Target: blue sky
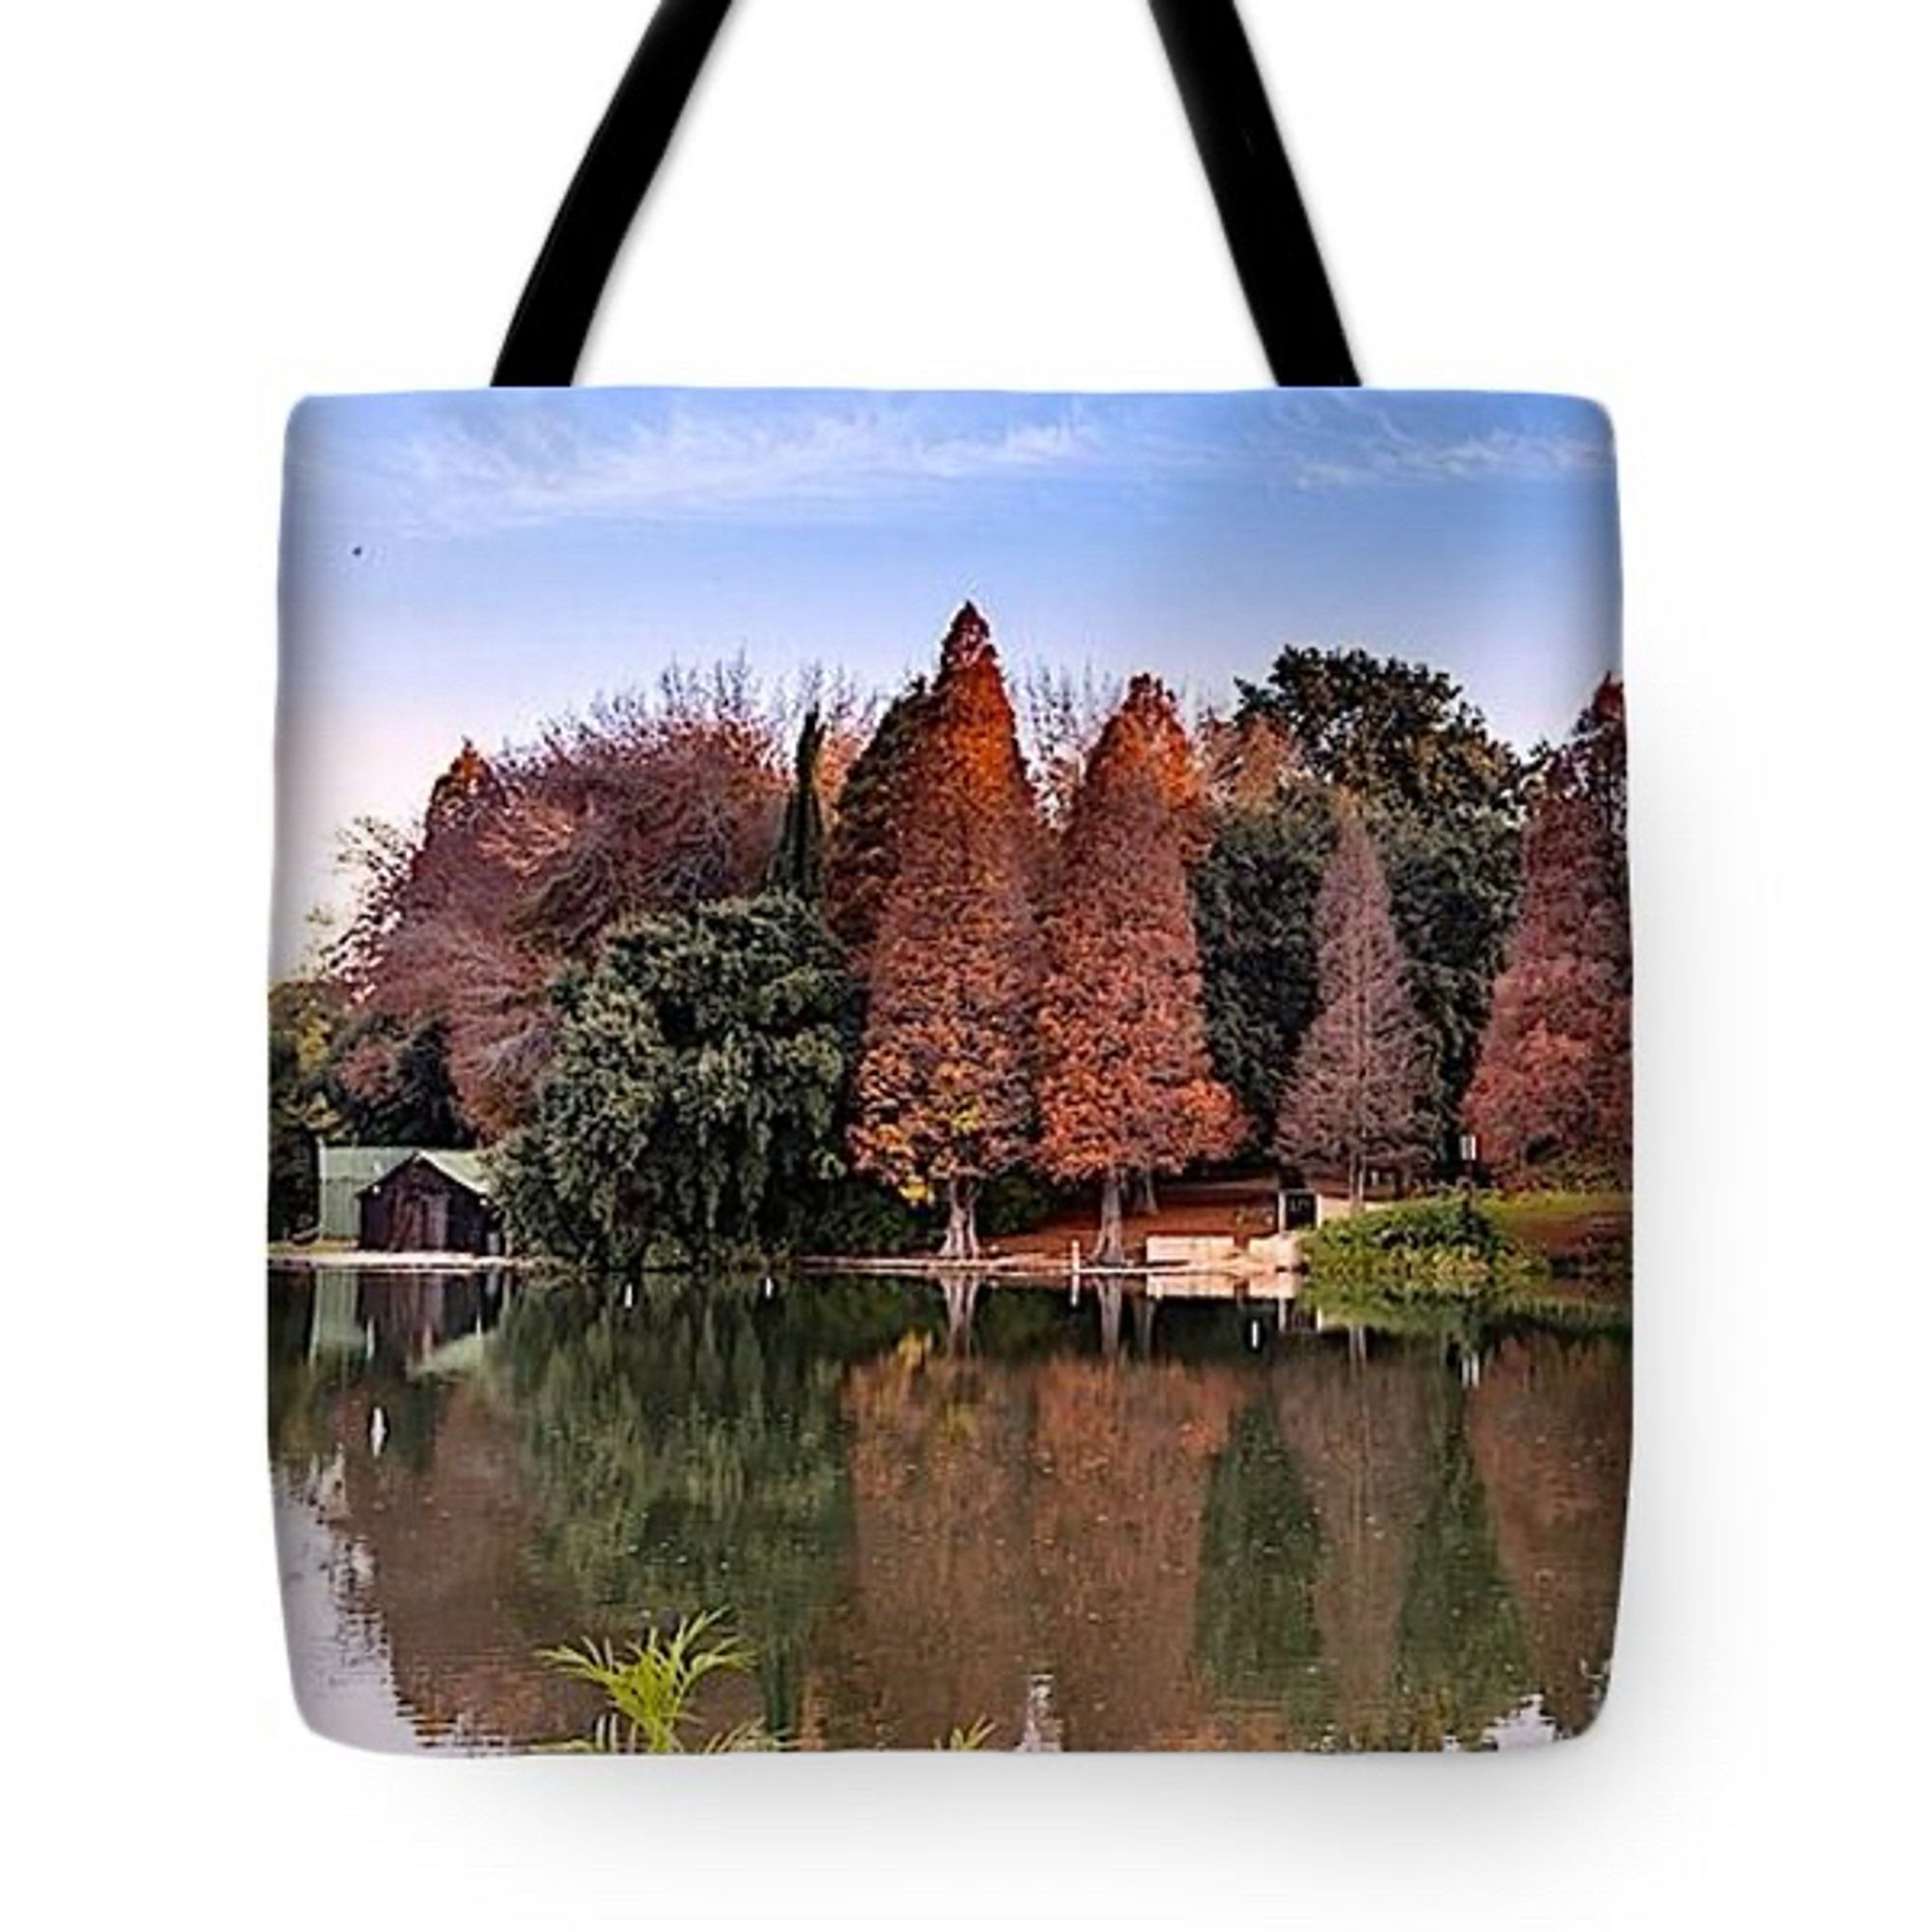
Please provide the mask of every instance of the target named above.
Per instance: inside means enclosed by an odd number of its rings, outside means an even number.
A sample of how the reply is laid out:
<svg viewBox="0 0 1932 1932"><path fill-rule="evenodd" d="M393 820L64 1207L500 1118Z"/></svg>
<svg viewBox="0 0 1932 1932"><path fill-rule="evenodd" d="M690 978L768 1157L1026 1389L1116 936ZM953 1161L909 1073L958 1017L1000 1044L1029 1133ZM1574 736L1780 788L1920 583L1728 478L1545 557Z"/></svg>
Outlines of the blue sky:
<svg viewBox="0 0 1932 1932"><path fill-rule="evenodd" d="M274 967L300 956L306 909L346 896L333 863L341 828L360 813L408 820L466 734L488 750L664 668L739 655L773 678L816 661L888 691L929 661L952 612L969 596L985 611L1008 663L1158 672L1199 703L1224 703L1237 676L1259 677L1283 643L1355 644L1448 669L1502 734L1522 746L1561 733L1618 653L1619 605L1613 446L1607 422L1594 405L1563 398L1367 391L1276 391L1168 397L577 389L310 400L296 412L289 435L283 567L280 854Z"/></svg>

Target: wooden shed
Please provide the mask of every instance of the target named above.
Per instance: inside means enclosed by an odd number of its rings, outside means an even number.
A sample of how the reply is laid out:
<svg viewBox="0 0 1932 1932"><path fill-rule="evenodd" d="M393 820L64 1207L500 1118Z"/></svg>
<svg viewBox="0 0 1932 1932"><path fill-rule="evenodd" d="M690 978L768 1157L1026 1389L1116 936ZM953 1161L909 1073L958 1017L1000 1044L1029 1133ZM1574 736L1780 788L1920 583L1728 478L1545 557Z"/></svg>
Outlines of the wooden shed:
<svg viewBox="0 0 1932 1932"><path fill-rule="evenodd" d="M362 1188L357 1197L357 1247L365 1252L497 1254L503 1251L501 1217L491 1197L491 1182L480 1157L471 1153L416 1151Z"/></svg>

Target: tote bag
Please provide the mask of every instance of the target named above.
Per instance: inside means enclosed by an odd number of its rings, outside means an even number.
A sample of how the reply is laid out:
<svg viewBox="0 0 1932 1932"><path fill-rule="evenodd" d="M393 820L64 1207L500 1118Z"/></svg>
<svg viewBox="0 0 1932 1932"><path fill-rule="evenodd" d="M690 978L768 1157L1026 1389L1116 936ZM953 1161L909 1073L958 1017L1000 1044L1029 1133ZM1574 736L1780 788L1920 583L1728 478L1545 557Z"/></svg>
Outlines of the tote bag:
<svg viewBox="0 0 1932 1932"><path fill-rule="evenodd" d="M306 401L288 440L270 1117L271 1467L290 1646L300 1710L326 1735L398 1749L1449 1749L1564 1739L1593 1721L1610 1670L1629 1442L1630 962L1614 459L1603 413L1564 397L1363 391L1233 5L1152 5L1279 387L1261 394L1094 395L575 389L570 381L605 276L727 8L724 0L663 0L530 278L490 389Z"/></svg>

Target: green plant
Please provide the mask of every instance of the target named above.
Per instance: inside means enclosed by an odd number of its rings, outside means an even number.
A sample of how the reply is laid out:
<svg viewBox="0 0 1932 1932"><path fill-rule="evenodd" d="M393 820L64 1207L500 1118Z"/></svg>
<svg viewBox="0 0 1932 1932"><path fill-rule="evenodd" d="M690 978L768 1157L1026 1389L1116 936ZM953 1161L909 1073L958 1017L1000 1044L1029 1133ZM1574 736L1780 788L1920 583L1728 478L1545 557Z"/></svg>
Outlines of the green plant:
<svg viewBox="0 0 1932 1932"><path fill-rule="evenodd" d="M1548 1279L1548 1261L1510 1236L1481 1206L1467 1197L1438 1197L1378 1208L1328 1223L1306 1238L1303 1250L1314 1293L1368 1290L1394 1301L1414 1296L1474 1298Z"/></svg>
<svg viewBox="0 0 1932 1932"><path fill-rule="evenodd" d="M969 1727L953 1726L945 1739L936 1742L935 1748L946 1751L979 1751L988 1747L996 1729L991 1721L982 1718Z"/></svg>
<svg viewBox="0 0 1932 1932"><path fill-rule="evenodd" d="M614 1645L586 1638L582 1646L539 1650L539 1661L602 1691L609 1706L580 1747L604 1752L672 1754L686 1751L686 1734L695 1718L690 1706L699 1684L714 1674L748 1674L755 1658L750 1646L734 1635L711 1636L725 1613L713 1611L682 1619L668 1635L657 1629L620 1654ZM751 1721L708 1738L701 1747L706 1752L770 1748L775 1743L761 1725Z"/></svg>

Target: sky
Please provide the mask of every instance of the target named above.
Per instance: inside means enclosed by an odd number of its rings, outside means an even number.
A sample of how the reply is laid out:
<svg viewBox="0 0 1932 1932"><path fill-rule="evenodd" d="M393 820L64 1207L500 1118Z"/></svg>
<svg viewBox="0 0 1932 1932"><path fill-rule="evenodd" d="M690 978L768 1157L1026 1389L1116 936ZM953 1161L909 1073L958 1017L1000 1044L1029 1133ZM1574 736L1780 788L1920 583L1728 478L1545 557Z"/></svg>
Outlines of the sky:
<svg viewBox="0 0 1932 1932"><path fill-rule="evenodd" d="M773 681L816 662L888 694L931 660L952 613L969 597L981 607L1008 666L1156 671L1197 704L1224 704L1287 643L1363 647L1448 670L1501 735L1523 748L1562 734L1619 653L1620 608L1613 439L1602 411L1575 398L1294 389L1188 396L584 389L311 399L295 412L287 444L282 576L276 973L294 969L309 942L309 909L343 907L354 886L336 864L342 831L360 815L409 822L466 736L488 752L664 670L739 657Z"/></svg>

